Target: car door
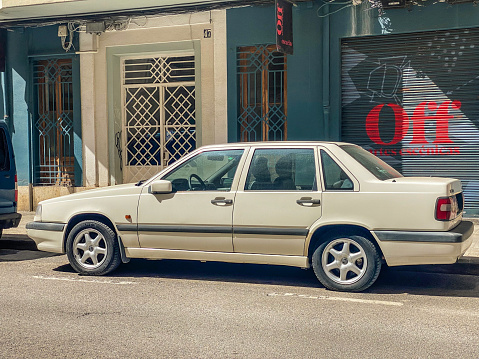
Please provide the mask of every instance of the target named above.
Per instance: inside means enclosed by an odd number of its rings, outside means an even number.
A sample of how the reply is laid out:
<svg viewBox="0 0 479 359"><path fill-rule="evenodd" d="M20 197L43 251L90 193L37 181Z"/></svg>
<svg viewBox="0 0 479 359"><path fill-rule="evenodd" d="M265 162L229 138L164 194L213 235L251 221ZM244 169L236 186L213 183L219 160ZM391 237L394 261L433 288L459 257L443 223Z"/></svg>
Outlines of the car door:
<svg viewBox="0 0 479 359"><path fill-rule="evenodd" d="M318 183L319 174L318 169L318 153L314 146L306 147L285 147L257 148L250 152L247 162L249 167L245 169L237 191L233 216L233 237L234 251L240 253L248 253L282 255L303 255L305 240L309 228L321 215L321 193Z"/></svg>
<svg viewBox="0 0 479 359"><path fill-rule="evenodd" d="M207 150L200 152L163 175L159 179L166 180L172 183L173 192L166 194L154 194L149 192L146 186L140 196L138 210L138 230L140 246L146 248L182 250L232 252L232 216L235 190L238 179L236 174L244 161L243 156L245 150L241 148L232 148L225 150Z"/></svg>

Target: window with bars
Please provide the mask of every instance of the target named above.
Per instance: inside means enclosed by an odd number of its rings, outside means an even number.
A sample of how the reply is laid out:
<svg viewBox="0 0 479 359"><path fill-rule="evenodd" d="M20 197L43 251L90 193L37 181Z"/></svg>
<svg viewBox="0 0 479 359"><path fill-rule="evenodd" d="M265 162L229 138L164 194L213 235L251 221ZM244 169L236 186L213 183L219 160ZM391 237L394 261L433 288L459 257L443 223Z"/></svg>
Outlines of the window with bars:
<svg viewBox="0 0 479 359"><path fill-rule="evenodd" d="M258 46L237 47L238 108L237 117L238 141L264 141L287 140L287 69L286 56L276 51L276 45L258 45Z"/></svg>
<svg viewBox="0 0 479 359"><path fill-rule="evenodd" d="M35 185L56 185L71 186L75 185L74 176L73 112L73 92L72 59L49 59L33 61L33 81L35 97L35 110L33 114L33 127L32 131L33 137L34 170L33 181Z"/></svg>
<svg viewBox="0 0 479 359"><path fill-rule="evenodd" d="M171 164L196 148L196 110L195 87L195 55L186 55L125 58L122 62L123 86L123 150L125 154L123 158L123 182L133 182L150 177L166 166Z"/></svg>

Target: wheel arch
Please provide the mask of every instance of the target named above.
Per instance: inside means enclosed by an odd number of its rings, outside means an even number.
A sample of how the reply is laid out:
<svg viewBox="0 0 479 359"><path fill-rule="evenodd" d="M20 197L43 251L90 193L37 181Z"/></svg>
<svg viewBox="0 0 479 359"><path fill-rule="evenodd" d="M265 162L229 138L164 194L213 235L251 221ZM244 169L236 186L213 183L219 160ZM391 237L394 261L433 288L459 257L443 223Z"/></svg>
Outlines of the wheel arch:
<svg viewBox="0 0 479 359"><path fill-rule="evenodd" d="M95 220L103 223L111 228L115 233L121 246L121 240L118 235L118 232L114 224L106 215L99 213L81 213L75 215L71 217L67 224L64 234L63 242L62 247L63 245L63 251L66 252L66 245L67 239L72 229L79 223L86 220Z"/></svg>
<svg viewBox="0 0 479 359"><path fill-rule="evenodd" d="M358 225L346 224L331 224L320 227L315 230L311 236L308 246L307 251L307 256L311 262L313 253L318 246L323 243L328 239L334 236L339 235L357 235L362 236L370 240L376 247L381 256L384 257L383 253L376 239L370 231L366 228Z"/></svg>

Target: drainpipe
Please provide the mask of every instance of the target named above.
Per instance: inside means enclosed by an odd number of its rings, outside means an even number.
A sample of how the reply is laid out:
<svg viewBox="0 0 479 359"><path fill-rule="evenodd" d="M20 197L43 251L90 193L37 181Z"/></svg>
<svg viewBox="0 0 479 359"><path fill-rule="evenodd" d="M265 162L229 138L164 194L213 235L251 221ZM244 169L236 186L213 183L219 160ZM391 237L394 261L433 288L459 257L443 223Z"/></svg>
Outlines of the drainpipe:
<svg viewBox="0 0 479 359"><path fill-rule="evenodd" d="M325 16L327 17L322 18L323 23L322 24L323 62L322 72L323 92L322 100L323 106L324 136L324 140L330 140L330 21L329 16ZM329 4L324 6L324 14L329 14Z"/></svg>

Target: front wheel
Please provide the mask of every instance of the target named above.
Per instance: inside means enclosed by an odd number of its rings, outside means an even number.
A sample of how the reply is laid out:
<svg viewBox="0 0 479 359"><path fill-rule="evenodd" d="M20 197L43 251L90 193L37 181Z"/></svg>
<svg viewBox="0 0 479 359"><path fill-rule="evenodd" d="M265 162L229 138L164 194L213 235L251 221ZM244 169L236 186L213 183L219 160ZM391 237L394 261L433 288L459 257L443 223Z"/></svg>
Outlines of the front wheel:
<svg viewBox="0 0 479 359"><path fill-rule="evenodd" d="M87 220L79 223L74 227L67 238L66 247L67 256L72 267L78 272L85 275L103 275L112 271L118 267L121 262L121 256L118 242L114 231L108 226L102 222L91 220Z"/></svg>
<svg viewBox="0 0 479 359"><path fill-rule="evenodd" d="M322 243L314 252L312 258L312 263L313 269L319 281L327 288L332 290L357 292L362 291L368 288L376 281L381 269L381 258L375 245L369 240L361 236L355 235L347 236L336 236Z"/></svg>

